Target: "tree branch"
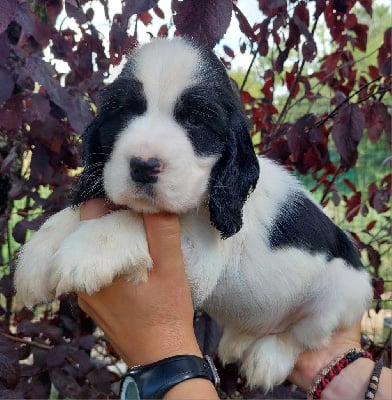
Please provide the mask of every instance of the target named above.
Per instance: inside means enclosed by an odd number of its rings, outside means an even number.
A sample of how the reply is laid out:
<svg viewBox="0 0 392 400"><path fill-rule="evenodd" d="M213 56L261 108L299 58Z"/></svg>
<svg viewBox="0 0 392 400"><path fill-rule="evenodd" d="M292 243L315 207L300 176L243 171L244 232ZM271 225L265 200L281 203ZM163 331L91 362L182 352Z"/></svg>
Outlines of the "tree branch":
<svg viewBox="0 0 392 400"><path fill-rule="evenodd" d="M296 86L302 73L305 63L305 59L302 59L301 65L300 66L297 72L293 83L290 89L290 91L283 108L281 113L279 115L277 122L274 127L273 131L271 135L273 136L277 132L285 118L288 110L293 99L292 95L293 95ZM314 39L314 34L318 23L319 17L319 15L315 20L314 24L312 28L311 35Z"/></svg>
<svg viewBox="0 0 392 400"><path fill-rule="evenodd" d="M381 75L376 78L360 87L359 89L349 96L332 110L329 114L320 121L315 124L315 127L319 127L324 124L327 120L334 117L337 112L343 105L347 103L354 97L360 93L360 92L373 83L381 79L382 77ZM360 101L363 101L370 97L374 95L373 93L362 100Z"/></svg>

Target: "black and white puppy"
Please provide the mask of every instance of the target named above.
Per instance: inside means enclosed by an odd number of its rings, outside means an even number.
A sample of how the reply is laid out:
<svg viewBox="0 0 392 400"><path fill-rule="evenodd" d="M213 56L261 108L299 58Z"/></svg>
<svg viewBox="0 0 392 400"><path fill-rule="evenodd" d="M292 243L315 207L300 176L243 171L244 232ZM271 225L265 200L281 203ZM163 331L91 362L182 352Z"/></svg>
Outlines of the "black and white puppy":
<svg viewBox="0 0 392 400"><path fill-rule="evenodd" d="M291 371L298 355L304 348L317 348L327 343L333 330L350 325L360 319L373 297L368 273L363 268L356 248L349 237L329 219L296 180L281 167L269 160L255 155L242 106L221 63L210 51L188 40L154 40L133 52L119 77L103 91L97 116L84 134L84 168L73 208L68 208L51 217L22 249L15 277L17 291L23 303L29 306L52 300L55 295L77 290L92 293L111 283L115 276L123 275L133 282L145 281L152 265L140 212L170 211L180 215L183 252L195 307L207 310L222 326L224 330L218 353L224 363L239 361L250 386L261 385L268 389L285 379ZM78 204L94 197L106 197L123 208L98 219L80 222ZM300 315L298 321L290 326L287 322L292 315Z"/></svg>

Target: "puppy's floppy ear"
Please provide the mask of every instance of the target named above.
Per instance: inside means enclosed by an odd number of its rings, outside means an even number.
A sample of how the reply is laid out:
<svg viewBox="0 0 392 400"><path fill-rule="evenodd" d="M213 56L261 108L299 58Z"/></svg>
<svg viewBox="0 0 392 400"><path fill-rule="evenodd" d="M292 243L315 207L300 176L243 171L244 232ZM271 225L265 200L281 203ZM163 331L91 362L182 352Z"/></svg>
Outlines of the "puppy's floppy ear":
<svg viewBox="0 0 392 400"><path fill-rule="evenodd" d="M76 187L74 188L73 195L72 204L76 206L90 199L101 197L105 197L105 192L103 186L103 170L106 157L101 147L99 136L99 130L101 123L101 117L97 117L88 125L83 134L83 149L82 154L84 170L79 177Z"/></svg>
<svg viewBox="0 0 392 400"><path fill-rule="evenodd" d="M87 200L99 197L107 197L104 189L103 174L104 166L110 154L117 135L124 127L133 114L143 113L144 107L144 102L143 98L141 84L130 77L126 78L120 76L110 84L101 90L98 100L98 114L85 130L83 134L83 163L84 169L78 181L78 186L74 192L73 201L73 205L78 205Z"/></svg>
<svg viewBox="0 0 392 400"><path fill-rule="evenodd" d="M247 121L245 116L242 112L239 104L233 114L225 148L221 156L213 168L211 175L210 186L209 209L211 222L220 232L223 240L237 233L242 228L242 210L245 202L249 194L256 186L259 175L259 165L247 127Z"/></svg>

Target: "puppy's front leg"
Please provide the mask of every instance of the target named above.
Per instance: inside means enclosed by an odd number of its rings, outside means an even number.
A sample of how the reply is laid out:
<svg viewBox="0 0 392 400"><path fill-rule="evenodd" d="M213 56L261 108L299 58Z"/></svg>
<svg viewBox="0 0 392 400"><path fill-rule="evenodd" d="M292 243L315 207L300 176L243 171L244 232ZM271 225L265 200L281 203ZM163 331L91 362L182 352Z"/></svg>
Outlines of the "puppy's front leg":
<svg viewBox="0 0 392 400"><path fill-rule="evenodd" d="M111 283L116 276L125 275L127 279L135 283L147 280L148 271L152 266L152 261L149 254L147 241L141 216L129 210L121 210L112 212L100 218L81 222L76 230L67 237L53 258L53 269L50 278L51 285L56 288L56 296L73 291L85 291L90 294Z"/></svg>
<svg viewBox="0 0 392 400"><path fill-rule="evenodd" d="M53 300L54 296L54 287L50 285L49 277L52 266L52 257L59 248L67 236L77 228L80 218L79 208L73 208L69 207L51 216L21 249L19 253L15 275L15 286L17 294L17 301L28 307Z"/></svg>

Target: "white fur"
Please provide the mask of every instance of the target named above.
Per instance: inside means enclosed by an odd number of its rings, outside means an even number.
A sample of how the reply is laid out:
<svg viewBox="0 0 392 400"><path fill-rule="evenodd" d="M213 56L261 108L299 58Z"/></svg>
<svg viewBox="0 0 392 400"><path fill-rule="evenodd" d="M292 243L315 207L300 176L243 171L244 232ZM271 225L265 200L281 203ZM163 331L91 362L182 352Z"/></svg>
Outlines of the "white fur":
<svg viewBox="0 0 392 400"><path fill-rule="evenodd" d="M146 114L133 119L119 134L104 169L104 185L107 195L114 203L126 206L136 211L152 212L167 210L180 214L183 253L195 307L202 308L214 316L224 328L219 354L223 362L242 361L242 371L252 386L261 385L268 389L285 379L292 369L298 354L305 348L316 348L328 341L331 333L336 328L350 325L361 317L372 297L372 291L367 272L347 266L343 258L330 261L322 254L315 254L296 248L271 249L268 237L268 229L289 194L301 189L299 183L281 167L263 157L259 158L260 176L258 185L245 204L243 211L243 227L238 233L226 240L221 240L218 232L211 224L206 202L210 173L218 157L197 155L184 129L173 118L173 108L176 98L193 83L195 66L198 62L198 54L180 41L173 46L161 46L154 44L137 54L135 71L138 79L143 83L148 105ZM78 210L66 209L49 219L24 247L19 259L15 282L18 293L24 303L29 306L51 300L53 296L77 290L91 293L111 283L115 276L124 275L132 282L145 281L152 266L141 217L131 210L120 210L98 219L80 223ZM154 186L154 195L146 193L130 179L129 162L131 157L158 158L164 165ZM168 69L164 66L174 57L184 60L181 68ZM286 322L293 315L299 315L297 322L291 325Z"/></svg>

